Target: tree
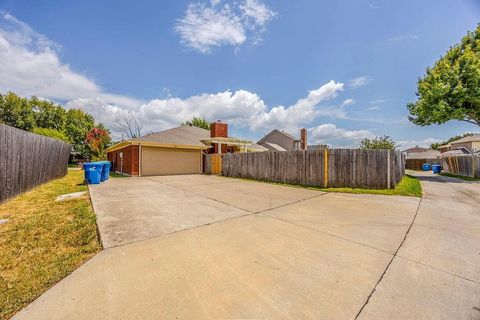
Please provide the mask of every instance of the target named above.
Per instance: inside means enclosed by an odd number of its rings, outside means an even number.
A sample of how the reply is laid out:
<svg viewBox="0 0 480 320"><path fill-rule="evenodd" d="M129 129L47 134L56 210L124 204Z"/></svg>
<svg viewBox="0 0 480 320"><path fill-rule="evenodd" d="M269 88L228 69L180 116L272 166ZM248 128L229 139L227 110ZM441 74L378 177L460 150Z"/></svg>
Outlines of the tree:
<svg viewBox="0 0 480 320"><path fill-rule="evenodd" d="M34 113L28 100L24 98L18 96L12 92L8 92L8 93L4 95L0 94L0 122L17 128L25 130L30 131L36 126L35 122Z"/></svg>
<svg viewBox="0 0 480 320"><path fill-rule="evenodd" d="M91 130L86 136L85 142L90 151L91 159L94 160L106 160L106 153L105 149L111 144L111 139L110 134L108 130L104 128L103 124L99 124L99 125Z"/></svg>
<svg viewBox="0 0 480 320"><path fill-rule="evenodd" d="M195 116L191 119L193 120L186 121L180 124L182 125L186 125L193 126L209 130L210 128L210 122L204 119L205 118L195 117Z"/></svg>
<svg viewBox="0 0 480 320"><path fill-rule="evenodd" d="M86 136L95 126L94 118L90 115L78 109L71 109L66 112L66 118L64 131L67 136L73 145L74 150L78 152L84 156L88 156L90 151L85 142Z"/></svg>
<svg viewBox="0 0 480 320"><path fill-rule="evenodd" d="M442 142L437 143L433 143L430 145L431 149L437 150L439 146L445 145L451 142L468 136L472 136L474 134L472 133L464 133L464 134L452 137L447 140L446 140Z"/></svg>
<svg viewBox="0 0 480 320"><path fill-rule="evenodd" d="M140 125L135 116L131 113L125 113L123 111L120 118L115 125L115 128L120 131L124 134L126 135L127 139L131 139L140 137L141 135L142 126Z"/></svg>
<svg viewBox="0 0 480 320"><path fill-rule="evenodd" d="M366 150L383 149L395 149L396 147L396 143L388 136L384 135L383 137L377 137L370 139L369 138L365 138L361 141L360 145L360 149Z"/></svg>
<svg viewBox="0 0 480 320"><path fill-rule="evenodd" d="M418 98L417 102L406 105L411 115L409 119L414 123L422 126L434 124L442 124L450 120L459 120L480 126L480 23L476 30L467 34L460 43L449 49L445 55L438 60L432 68L427 68L425 76L418 80L417 86L418 90L416 94Z"/></svg>
<svg viewBox="0 0 480 320"><path fill-rule="evenodd" d="M65 125L66 115L66 110L61 106L45 100L41 100L34 96L29 100L29 102L34 113L35 124L37 127L54 129L58 131L63 130Z"/></svg>
<svg viewBox="0 0 480 320"><path fill-rule="evenodd" d="M70 141L66 134L64 132L53 129L47 128L34 128L33 131L33 133L49 137L57 139L63 141L67 143L70 143Z"/></svg>

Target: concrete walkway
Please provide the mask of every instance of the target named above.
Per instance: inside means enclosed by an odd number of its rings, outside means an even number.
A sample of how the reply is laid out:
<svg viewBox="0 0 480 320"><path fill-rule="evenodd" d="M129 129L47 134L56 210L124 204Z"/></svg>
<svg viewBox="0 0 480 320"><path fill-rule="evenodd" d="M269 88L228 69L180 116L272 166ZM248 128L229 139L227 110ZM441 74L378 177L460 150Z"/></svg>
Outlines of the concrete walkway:
<svg viewBox="0 0 480 320"><path fill-rule="evenodd" d="M426 196L420 203L418 198L386 196L335 194L218 177L198 176L179 176L133 179L114 179L91 190L103 243L108 247L16 315L14 319L209 319L214 318L259 319L480 319L480 313L480 185L463 183L459 180L421 174Z"/></svg>

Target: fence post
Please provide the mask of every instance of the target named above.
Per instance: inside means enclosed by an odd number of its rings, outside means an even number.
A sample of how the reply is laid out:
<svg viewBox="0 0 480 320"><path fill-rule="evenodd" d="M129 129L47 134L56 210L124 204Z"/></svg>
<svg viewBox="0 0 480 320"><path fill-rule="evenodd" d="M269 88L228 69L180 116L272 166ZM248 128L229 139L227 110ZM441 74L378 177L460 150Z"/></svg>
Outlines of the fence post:
<svg viewBox="0 0 480 320"><path fill-rule="evenodd" d="M328 149L324 149L324 187L327 188L328 186Z"/></svg>
<svg viewBox="0 0 480 320"><path fill-rule="evenodd" d="M391 183L390 172L391 168L390 170L391 165L390 164L391 160L390 151L392 150L387 150L387 189L390 189Z"/></svg>

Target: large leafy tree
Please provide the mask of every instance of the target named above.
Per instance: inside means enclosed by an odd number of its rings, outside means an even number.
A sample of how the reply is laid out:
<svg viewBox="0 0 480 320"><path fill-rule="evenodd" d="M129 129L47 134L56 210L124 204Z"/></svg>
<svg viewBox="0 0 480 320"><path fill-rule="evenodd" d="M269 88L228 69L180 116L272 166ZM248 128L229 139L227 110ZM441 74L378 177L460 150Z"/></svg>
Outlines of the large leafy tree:
<svg viewBox="0 0 480 320"><path fill-rule="evenodd" d="M67 143L71 143L69 139L64 132L58 130L47 128L34 128L32 132L37 134L53 138L63 141Z"/></svg>
<svg viewBox="0 0 480 320"><path fill-rule="evenodd" d="M85 156L89 156L89 149L85 143L85 139L87 135L95 126L94 118L90 115L78 109L69 109L66 113L66 118L64 131L67 136L70 140L73 145L75 151L80 153Z"/></svg>
<svg viewBox="0 0 480 320"><path fill-rule="evenodd" d="M385 135L386 136L371 138L373 139L366 138L362 140L361 141L360 145L360 149L366 150L385 149L395 149L396 147L396 143L390 137Z"/></svg>
<svg viewBox="0 0 480 320"><path fill-rule="evenodd" d="M0 122L17 128L25 130L30 131L36 126L35 120L35 116L28 99L22 98L11 92L9 92L4 95L0 94Z"/></svg>
<svg viewBox="0 0 480 320"><path fill-rule="evenodd" d="M193 119L182 123L182 125L186 125L193 126L209 130L210 128L210 122L204 119L205 118L195 117L195 116L192 118Z"/></svg>
<svg viewBox="0 0 480 320"><path fill-rule="evenodd" d="M34 96L30 100L29 102L34 113L35 124L37 127L44 128L53 129L59 131L63 130L65 125L66 115L66 110L62 106L58 105L46 100L41 100Z"/></svg>
<svg viewBox="0 0 480 320"><path fill-rule="evenodd" d="M474 32L470 32L462 39L460 43L449 49L446 54L437 61L433 67L427 68L425 76L418 81L417 102L408 104L408 108L411 115L409 119L414 123L422 126L434 124L442 124L450 120L460 120L480 126L480 24Z"/></svg>

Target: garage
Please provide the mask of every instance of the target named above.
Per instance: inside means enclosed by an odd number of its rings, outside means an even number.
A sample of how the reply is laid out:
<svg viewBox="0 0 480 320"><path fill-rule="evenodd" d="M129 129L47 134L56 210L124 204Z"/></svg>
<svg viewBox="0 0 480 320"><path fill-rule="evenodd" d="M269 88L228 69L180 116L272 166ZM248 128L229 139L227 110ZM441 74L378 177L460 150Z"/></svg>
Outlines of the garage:
<svg viewBox="0 0 480 320"><path fill-rule="evenodd" d="M154 147L141 147L141 172L142 176L174 175L177 174L186 174L201 173L202 165L202 154L201 150L195 149L158 148Z"/></svg>

